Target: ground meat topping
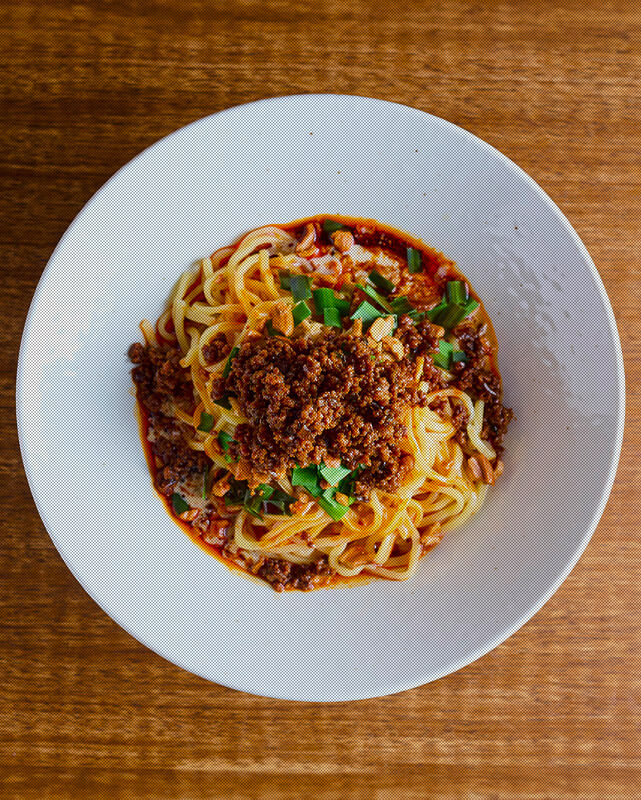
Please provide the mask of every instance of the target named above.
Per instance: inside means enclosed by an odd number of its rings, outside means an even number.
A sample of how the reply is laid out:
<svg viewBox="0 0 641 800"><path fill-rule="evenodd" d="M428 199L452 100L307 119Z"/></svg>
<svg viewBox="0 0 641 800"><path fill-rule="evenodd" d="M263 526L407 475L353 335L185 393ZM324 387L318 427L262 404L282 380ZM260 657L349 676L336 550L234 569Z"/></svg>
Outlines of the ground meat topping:
<svg viewBox="0 0 641 800"><path fill-rule="evenodd" d="M491 345L485 335L485 327L477 328L469 321L464 321L454 331L462 348L467 356L467 361L454 364L452 371L454 376L453 385L460 389L469 393L475 401L480 399L484 401L484 423L481 433L481 438L490 442L499 458L503 452L502 441L513 415L512 410L503 406L501 400L502 394L500 377L492 368L490 363ZM457 438L461 441L462 425L468 423L461 418L457 428Z"/></svg>
<svg viewBox="0 0 641 800"><path fill-rule="evenodd" d="M358 475L361 493L373 485L394 492L405 474L401 461L400 442L407 433L401 419L408 406L424 403L425 393L419 391L413 358L409 355L398 361L378 356L369 345L366 337L330 330L313 340L272 337L244 344L233 361L229 377L216 390L235 394L248 421L236 427L237 454L251 463L254 469L279 474L297 465L319 464L326 456L337 458L348 468L365 467ZM438 375L422 375L422 380L438 385Z"/></svg>
<svg viewBox="0 0 641 800"><path fill-rule="evenodd" d="M195 451L188 445L186 432L178 422L164 413L167 404L179 402L187 408L194 405L193 388L188 371L180 366L181 352L174 348L163 348L136 343L129 348L129 356L135 365L131 374L137 389L137 398L147 412L152 455L156 460L156 484L158 491L167 496L173 493L176 487L193 479L196 474L202 475L209 459L203 452Z"/></svg>
<svg viewBox="0 0 641 800"><path fill-rule="evenodd" d="M325 582L333 574L333 570L329 567L327 557L323 557L317 561L310 564L295 564L282 559L269 558L265 560L256 573L271 585L277 591L282 591L286 589L296 589L308 591Z"/></svg>
<svg viewBox="0 0 641 800"><path fill-rule="evenodd" d="M230 352L231 348L224 334L219 333L207 344L203 346L202 351L203 357L207 364L214 364L223 359Z"/></svg>

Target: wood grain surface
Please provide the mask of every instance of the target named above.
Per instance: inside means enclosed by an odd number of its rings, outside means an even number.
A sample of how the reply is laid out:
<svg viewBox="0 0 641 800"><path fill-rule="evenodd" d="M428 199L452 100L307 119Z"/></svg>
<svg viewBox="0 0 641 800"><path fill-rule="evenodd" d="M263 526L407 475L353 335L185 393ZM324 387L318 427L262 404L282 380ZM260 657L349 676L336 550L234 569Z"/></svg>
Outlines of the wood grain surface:
<svg viewBox="0 0 641 800"><path fill-rule="evenodd" d="M4 0L1 10L0 243L2 250L2 323L0 327L1 613L0 797L15 798L428 798L641 798L640 564L641 428L640 420L641 12L638 4L594 1L387 3L292 0L124 1ZM232 105L272 95L320 91L361 94L402 102L448 118L496 146L533 176L562 208L591 252L611 298L623 342L628 386L627 428L621 463L610 501L592 542L566 582L537 616L500 647L474 664L432 684L388 698L344 704L301 704L258 698L207 683L164 661L131 638L92 602L64 566L38 517L22 470L14 421L15 372L20 335L31 296L52 249L82 205L116 169L155 140L187 122Z"/></svg>

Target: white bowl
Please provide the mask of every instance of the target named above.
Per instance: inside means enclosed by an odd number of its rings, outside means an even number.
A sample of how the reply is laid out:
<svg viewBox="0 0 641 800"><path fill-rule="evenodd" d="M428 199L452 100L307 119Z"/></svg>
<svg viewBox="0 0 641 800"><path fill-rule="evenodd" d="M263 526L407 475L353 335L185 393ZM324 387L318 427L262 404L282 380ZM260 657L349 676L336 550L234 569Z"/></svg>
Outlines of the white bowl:
<svg viewBox="0 0 641 800"><path fill-rule="evenodd" d="M39 511L50 536L73 574L101 607L133 636L167 659L212 681L261 695L302 700L347 700L383 695L420 685L464 666L505 640L541 607L571 570L595 529L611 489L620 450L624 413L624 379L620 344L607 295L587 251L559 209L527 175L493 148L456 126L412 108L359 96L306 95L270 99L231 109L193 123L153 145L120 170L86 205L60 241L39 283L24 330L17 381L18 426L25 469ZM454 259L483 299L496 328L506 402L517 413L506 437L505 473L479 514L421 561L417 576L403 584L380 581L352 588L281 594L232 572L197 546L170 520L151 486L135 419L127 347L139 338L140 318L156 319L178 274L194 261L261 224L286 222L320 212L373 218L416 235Z"/></svg>

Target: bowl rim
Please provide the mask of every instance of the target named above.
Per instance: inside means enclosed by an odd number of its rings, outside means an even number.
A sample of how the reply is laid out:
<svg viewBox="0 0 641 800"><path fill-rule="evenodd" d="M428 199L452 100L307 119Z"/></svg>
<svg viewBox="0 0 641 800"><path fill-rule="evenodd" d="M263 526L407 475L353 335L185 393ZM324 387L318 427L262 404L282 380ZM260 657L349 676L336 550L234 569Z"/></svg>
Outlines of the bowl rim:
<svg viewBox="0 0 641 800"><path fill-rule="evenodd" d="M537 613L566 579L580 558L596 529L606 507L615 479L621 453L625 422L626 389L622 348L613 310L601 277L586 247L560 208L532 177L495 147L464 128L426 111L400 103L356 94L307 93L271 96L225 108L180 127L147 146L110 176L86 202L70 223L52 252L36 286L24 323L18 356L16 379L16 418L20 451L25 473L34 502L45 529L70 572L93 601L124 630L145 646L171 663L208 681L215 680L200 673L173 655L167 655L167 648L148 643L146 634L134 631L119 615L108 611L85 584L67 549L56 533L56 525L52 524L34 479L29 440L30 436L23 420L28 399L26 383L29 368L26 358L33 321L53 273L58 255L82 218L91 212L93 206L109 185L157 146L205 125L214 118L249 112L259 106L301 102L305 103L353 101L400 108L418 115L425 115L446 128L450 128L490 153L528 185L562 225L588 267L607 316L609 335L616 351L615 376L617 391L615 407L616 424L613 451L602 494L582 537L564 568L539 599L511 625L487 642L451 664L445 669L433 671L416 680L394 682L390 680L383 690L372 693L347 692L341 697L302 696L298 693L265 693L239 682L214 681L231 689L276 699L309 702L341 702L387 696L426 684L457 671L486 655L511 636Z"/></svg>

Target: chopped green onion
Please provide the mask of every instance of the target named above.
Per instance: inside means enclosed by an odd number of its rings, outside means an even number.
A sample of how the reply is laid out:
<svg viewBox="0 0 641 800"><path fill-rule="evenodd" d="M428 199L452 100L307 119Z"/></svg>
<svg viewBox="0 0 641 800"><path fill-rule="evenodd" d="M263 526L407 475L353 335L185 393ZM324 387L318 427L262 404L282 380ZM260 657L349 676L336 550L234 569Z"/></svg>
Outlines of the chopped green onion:
<svg viewBox="0 0 641 800"><path fill-rule="evenodd" d="M266 322L265 327L269 336L275 336L284 335L279 331L274 328L272 320L269 318Z"/></svg>
<svg viewBox="0 0 641 800"><path fill-rule="evenodd" d="M451 302L463 304L467 301L467 294L465 284L461 281L447 281L446 290L447 299Z"/></svg>
<svg viewBox="0 0 641 800"><path fill-rule="evenodd" d="M391 303L394 313L398 316L406 315L412 319L416 323L426 318L427 312L417 310L410 302L407 297L403 296L392 298Z"/></svg>
<svg viewBox="0 0 641 800"><path fill-rule="evenodd" d="M445 340L441 339L439 342L439 352L433 355L432 359L435 365L443 369L448 370L450 366L450 360L453 350L453 345Z"/></svg>
<svg viewBox="0 0 641 800"><path fill-rule="evenodd" d="M214 403L226 409L231 410L231 404L229 400L229 395L225 394L220 398L212 400Z"/></svg>
<svg viewBox="0 0 641 800"><path fill-rule="evenodd" d="M213 416L205 412L201 412L200 421L197 430L205 432L210 432L213 426L214 422Z"/></svg>
<svg viewBox="0 0 641 800"><path fill-rule="evenodd" d="M435 322L439 325L444 328L447 333L457 326L467 314L466 313L466 307L456 303L449 303L445 309L436 317Z"/></svg>
<svg viewBox="0 0 641 800"><path fill-rule="evenodd" d="M279 281L280 285L283 290L290 291L291 286L290 284L291 276L291 272L288 270L280 270L279 273Z"/></svg>
<svg viewBox="0 0 641 800"><path fill-rule="evenodd" d="M333 220L328 219L323 222L323 229L325 233L330 234L336 231L340 230L345 229L344 225L338 222Z"/></svg>
<svg viewBox="0 0 641 800"><path fill-rule="evenodd" d="M310 279L307 275L293 274L290 278L290 290L295 301L302 301L308 299L312 296L310 287L311 283Z"/></svg>
<svg viewBox="0 0 641 800"><path fill-rule="evenodd" d="M263 500L268 500L272 496L274 492L274 488L266 484L260 484L257 488L258 491L261 495Z"/></svg>
<svg viewBox="0 0 641 800"><path fill-rule="evenodd" d="M406 315L410 317L415 323L422 320L426 317L427 312L417 310L410 302L406 296L399 296L392 299L390 303L395 314L399 316Z"/></svg>
<svg viewBox="0 0 641 800"><path fill-rule="evenodd" d="M246 511L258 519L263 519L260 510L262 500L260 494L252 495L250 490L247 488L245 495L243 505Z"/></svg>
<svg viewBox="0 0 641 800"><path fill-rule="evenodd" d="M369 298L373 300L384 309L389 313L393 313L393 309L390 302L386 300L380 295L371 287L367 285L356 284Z"/></svg>
<svg viewBox="0 0 641 800"><path fill-rule="evenodd" d="M279 488L273 489L270 487L266 487L271 490L269 494L263 493L263 506L266 511L268 506L276 508L281 513L291 515L290 505L295 502L296 498L288 494Z"/></svg>
<svg viewBox="0 0 641 800"><path fill-rule="evenodd" d="M349 301L338 297L331 288L322 287L312 291L316 309L320 314L327 308L334 308L338 309L342 316L346 316L349 311Z"/></svg>
<svg viewBox="0 0 641 800"><path fill-rule="evenodd" d="M393 283L382 275L376 270L372 270L368 276L369 279L372 283L388 293L392 292L396 286Z"/></svg>
<svg viewBox="0 0 641 800"><path fill-rule="evenodd" d="M335 520L340 520L348 510L348 506L344 506L335 500L335 495L337 490L348 496L354 479L360 468L352 471L342 466L333 469L324 464L319 467L313 465L305 468L295 467L292 474L291 482L293 486L301 486L311 495L317 498L319 505ZM319 484L321 479L326 480L331 486L323 491ZM349 497L349 506L354 502L354 498Z"/></svg>
<svg viewBox="0 0 641 800"><path fill-rule="evenodd" d="M318 311L321 312L324 308L335 307L334 302L336 298L332 289L323 287L313 290L314 303Z"/></svg>
<svg viewBox="0 0 641 800"><path fill-rule="evenodd" d="M438 304L428 311L426 313L427 318L432 322L436 323L438 316L448 307L448 303L445 297L443 297L439 304Z"/></svg>
<svg viewBox="0 0 641 800"><path fill-rule="evenodd" d="M172 506L176 514L179 515L189 510L190 507L181 495L177 493L173 493L171 497Z"/></svg>
<svg viewBox="0 0 641 800"><path fill-rule="evenodd" d="M467 357L465 352L460 350L454 350L451 355L451 359L453 363L459 362L463 362L467 361Z"/></svg>
<svg viewBox="0 0 641 800"><path fill-rule="evenodd" d="M443 327L447 333L457 326L463 319L471 314L479 305L477 301L466 297L466 291L465 284L461 281L448 281L446 288L446 293L439 304L427 312L427 317L433 322Z"/></svg>
<svg viewBox="0 0 641 800"><path fill-rule="evenodd" d="M313 496L318 497L322 492L319 484L318 471L316 466L305 467L303 468L297 466L293 470L291 481L293 486L301 486Z"/></svg>
<svg viewBox="0 0 641 800"><path fill-rule="evenodd" d="M243 506L245 496L248 488L247 481L239 481L232 477L230 477L230 488L224 496L224 501L226 506Z"/></svg>
<svg viewBox="0 0 641 800"><path fill-rule="evenodd" d="M203 475L203 479L202 498L205 499L207 498L207 485L209 473L209 468L206 464Z"/></svg>
<svg viewBox="0 0 641 800"><path fill-rule="evenodd" d="M336 308L326 308L323 310L324 324L329 327L333 327L342 328L342 323L341 316L339 310Z"/></svg>
<svg viewBox="0 0 641 800"><path fill-rule="evenodd" d="M329 515L333 520L338 521L348 512L350 506L345 506L337 502L334 497L335 493L335 489L329 489L323 492L322 496L318 497L318 503ZM349 505L354 502L353 498L349 498Z"/></svg>
<svg viewBox="0 0 641 800"><path fill-rule="evenodd" d="M338 485L340 481L350 474L351 470L343 466L334 467L330 467L322 463L318 470L321 476L333 487Z"/></svg>
<svg viewBox="0 0 641 800"><path fill-rule="evenodd" d="M465 316L468 316L479 307L479 303L471 298L468 299L465 305Z"/></svg>
<svg viewBox="0 0 641 800"><path fill-rule="evenodd" d="M231 361L235 358L239 351L239 347L235 346L231 351L222 373L222 377L226 379L229 375L231 370Z"/></svg>
<svg viewBox="0 0 641 800"><path fill-rule="evenodd" d="M229 453L229 448L231 443L235 441L232 436L225 431L221 430L218 434L218 440L223 451L225 460L227 463L231 463L234 461ZM236 463L239 459L238 457Z"/></svg>
<svg viewBox="0 0 641 800"><path fill-rule="evenodd" d="M400 296L393 298L390 302L392 309L396 314L401 315L406 314L411 311L414 311L415 309L410 302L406 296Z"/></svg>
<svg viewBox="0 0 641 800"><path fill-rule="evenodd" d="M253 495L249 488L246 489L243 501L243 505L247 512L259 519L262 519L261 508L266 502L270 501L276 490L267 484L259 484L256 491Z"/></svg>
<svg viewBox="0 0 641 800"><path fill-rule="evenodd" d="M421 256L420 252L416 249L412 247L407 247L407 257L408 271L411 273L420 273L422 270L422 263Z"/></svg>
<svg viewBox="0 0 641 800"><path fill-rule="evenodd" d="M362 319L364 324L368 324L380 317L386 316L386 314L379 311L367 301L363 301L357 308L351 316L351 319Z"/></svg>
<svg viewBox="0 0 641 800"><path fill-rule="evenodd" d="M311 316L311 311L309 307L305 301L302 301L296 304L292 310L292 314L294 322L295 327L301 323L305 319Z"/></svg>

